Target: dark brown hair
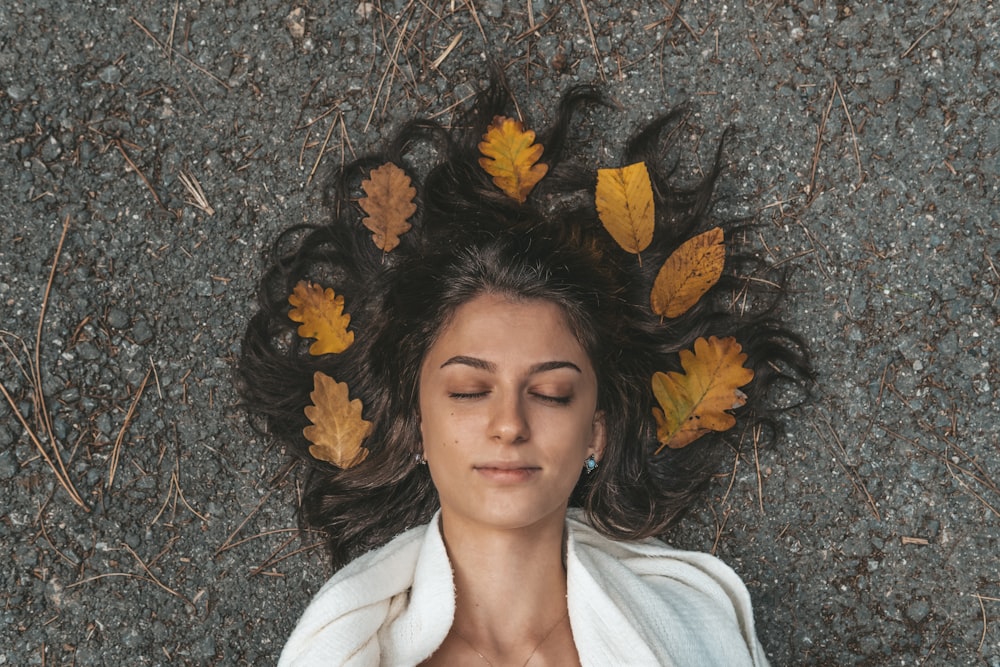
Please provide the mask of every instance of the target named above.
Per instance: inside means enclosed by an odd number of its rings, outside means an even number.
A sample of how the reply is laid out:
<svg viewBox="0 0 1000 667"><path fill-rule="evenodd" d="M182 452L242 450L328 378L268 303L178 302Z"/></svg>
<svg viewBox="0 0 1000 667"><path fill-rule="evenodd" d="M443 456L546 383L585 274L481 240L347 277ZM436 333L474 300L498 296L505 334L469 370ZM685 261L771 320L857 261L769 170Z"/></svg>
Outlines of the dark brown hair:
<svg viewBox="0 0 1000 667"><path fill-rule="evenodd" d="M327 224L293 227L280 236L260 286L260 308L247 327L240 367L244 404L308 471L301 509L305 525L324 531L335 567L429 518L439 505L426 466L419 465L418 377L425 353L459 306L480 294L501 294L517 299L543 299L559 304L594 365L598 380L598 408L606 413L607 445L599 471L581 477L571 499L601 532L618 539L636 539L660 533L686 509L717 467L715 453L721 442L735 443L747 427L772 423L764 403L769 388L783 380L802 386L810 373L803 344L774 317L780 280L748 280L763 264L741 251L739 241L745 222L709 222L709 210L721 162L721 140L710 171L695 185L681 188L672 181L671 137L682 116L671 112L653 121L627 143L621 164L645 160L652 179L657 213L653 245L643 252L642 263L619 247L601 226L593 203L596 170L562 162L574 112L584 104L606 104L603 94L591 87L572 88L561 100L553 126L540 137L550 171L523 205L500 192L478 164L477 143L494 115L504 113L510 99L499 79L482 93L454 132L426 119L407 123L383 153L363 157L334 174L327 204L332 216ZM743 427L724 434L712 434L683 449L652 455L657 447L650 380L654 371L679 370L678 351L709 335L737 337L755 373L746 406L736 411ZM373 430L364 443L371 453L364 462L345 471L311 457L302 434L313 374L317 369L349 385L352 398L360 398ZM352 200L370 169L390 160L415 175L409 159L415 146L430 146L438 157L418 187L418 210L398 248L385 255L375 247ZM696 306L680 317L664 321L649 310L649 291L655 271L672 251L693 235L719 223L726 228L727 258L724 276ZM288 317L288 293L305 278L343 293L357 342L342 354L311 357ZM735 294L749 295L750 308L734 307Z"/></svg>

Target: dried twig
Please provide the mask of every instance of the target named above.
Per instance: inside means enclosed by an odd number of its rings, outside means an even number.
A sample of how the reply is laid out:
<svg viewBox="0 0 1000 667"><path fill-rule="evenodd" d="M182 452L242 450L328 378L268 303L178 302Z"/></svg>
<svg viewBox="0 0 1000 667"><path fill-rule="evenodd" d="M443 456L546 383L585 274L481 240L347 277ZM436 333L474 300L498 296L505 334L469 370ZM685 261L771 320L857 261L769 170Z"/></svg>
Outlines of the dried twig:
<svg viewBox="0 0 1000 667"><path fill-rule="evenodd" d="M316 123L331 114L335 112L339 111L339 105L344 101L341 99L337 99L324 111L315 118L303 124L298 125L292 129L293 132L309 128Z"/></svg>
<svg viewBox="0 0 1000 667"><path fill-rule="evenodd" d="M134 17L129 16L130 21L135 25L162 50L167 56L171 53L175 54L186 63L207 76L227 90L232 89L229 85L221 79L199 65L193 60L181 53L174 51L168 51L164 44L157 39L143 24Z"/></svg>
<svg viewBox="0 0 1000 667"><path fill-rule="evenodd" d="M987 616L984 601L1000 602L1000 598L985 596L973 592L973 596L977 599L980 604L983 622L983 628L981 638L977 650L981 650L986 638L987 628Z"/></svg>
<svg viewBox="0 0 1000 667"><path fill-rule="evenodd" d="M840 467L844 470L855 489L865 496L868 504L877 520L881 521L881 517L874 499L868 491L863 481L853 468L847 464L847 454L838 434L830 421L824 414L820 413L821 418L823 419L830 433L840 452L839 456L834 449L834 458ZM812 422L814 429L821 440L825 440L814 420Z"/></svg>
<svg viewBox="0 0 1000 667"><path fill-rule="evenodd" d="M38 452L55 476L57 481L70 497L73 502L87 511L90 511L77 491L63 462L43 393L40 366L40 351L45 315L56 271L70 223L70 216L65 216L62 232L57 246L40 308L36 336L33 362L28 358L28 370L18 361L17 355L6 342L2 341L12 359L31 386L33 400L40 427L52 450L51 456L42 443L40 438L24 416L6 387L0 381L0 390ZM27 346L21 338L9 332L0 332L19 341L27 358L28 354Z"/></svg>
<svg viewBox="0 0 1000 667"><path fill-rule="evenodd" d="M854 187L855 192L863 184L865 177L860 155L857 137L854 124L849 110L841 90L840 90L838 82L834 79L834 88L841 102L850 129L856 163L858 168L858 180Z"/></svg>
<svg viewBox="0 0 1000 667"><path fill-rule="evenodd" d="M399 32L399 34L392 52L389 58L389 62L381 78L375 94L372 107L368 118L365 125L364 131L367 132L375 113L382 91L384 84L390 73L396 65L396 61L405 37L411 16L407 18Z"/></svg>
<svg viewBox="0 0 1000 667"><path fill-rule="evenodd" d="M298 534L301 532L299 528L283 528L279 529L273 529L252 535L239 540L220 549L217 553L220 553L225 550L229 550L258 539L272 535L287 533L294 533Z"/></svg>
<svg viewBox="0 0 1000 667"><path fill-rule="evenodd" d="M208 519L193 508L187 501L179 484L179 478L178 474L179 462L176 470L172 471L170 483L167 495L160 509L154 519L150 522L150 526L155 525L163 514L172 499L174 500L171 521L176 511L176 500L180 499L184 506L193 514L206 523L208 523Z"/></svg>
<svg viewBox="0 0 1000 667"><path fill-rule="evenodd" d="M585 0L580 0L581 9L586 23L591 44L594 55L596 66L602 82L606 80L599 50L597 46L596 40L589 14Z"/></svg>
<svg viewBox="0 0 1000 667"><path fill-rule="evenodd" d="M252 577L262 573L267 567L271 567L285 560L320 547L324 544L322 541L303 546L279 557L275 557L296 537L293 537L286 541L259 566L252 571L249 576Z"/></svg>
<svg viewBox="0 0 1000 667"><path fill-rule="evenodd" d="M668 30L671 27L676 17L681 5L682 0L678 0L671 9L670 14L666 17L649 23L643 26L644 31L649 31L665 24Z"/></svg>
<svg viewBox="0 0 1000 667"><path fill-rule="evenodd" d="M433 119L437 118L450 112L470 99L476 94L472 93L461 99L457 101L451 105L432 114L427 118Z"/></svg>
<svg viewBox="0 0 1000 667"><path fill-rule="evenodd" d="M901 59L906 58L913 50L928 34L941 27L944 23L955 11L959 5L959 1L956 0L952 7L949 9L935 25L925 31L911 43L911 45L898 57Z"/></svg>
<svg viewBox="0 0 1000 667"><path fill-rule="evenodd" d="M64 219L63 226L53 259L40 308L35 341L33 374L34 386L37 393L37 402L43 419L44 427L49 436L55 457L64 476L69 479L68 474L62 462L58 449L55 444L51 418L48 412L42 389L42 383L40 365L40 352L44 322L52 286L61 253L70 224L70 218L68 214Z"/></svg>
<svg viewBox="0 0 1000 667"><path fill-rule="evenodd" d="M954 472L952 468L955 467L946 457L942 459L949 472L958 484L970 494L977 499L996 516L1000 518L1000 509L994 506L981 495L978 493L967 483ZM974 479L978 479L974 476L970 475Z"/></svg>
<svg viewBox="0 0 1000 667"><path fill-rule="evenodd" d="M476 25L483 39L484 46L488 46L489 41L478 16L473 0L465 0L466 4L469 8L473 21ZM451 10L454 14L454 5Z"/></svg>
<svg viewBox="0 0 1000 667"><path fill-rule="evenodd" d="M510 41L516 43L521 41L530 35L537 33L537 31L552 19L558 14L564 3L558 3L549 14L543 16L542 21L535 23L529 23L529 28L516 36ZM528 0L528 6L531 7L531 0Z"/></svg>
<svg viewBox="0 0 1000 667"><path fill-rule="evenodd" d="M149 568L138 555L128 544L123 542L121 546L130 553L145 572L151 581L165 591L183 601L193 609L197 608L193 602L180 593L170 588L161 582L152 572Z"/></svg>
<svg viewBox="0 0 1000 667"><path fill-rule="evenodd" d="M125 160L135 173L139 176L151 193L158 206L163 209L167 210L149 181L143 173L131 159L125 150L120 139L115 139L114 144L122 155Z"/></svg>
<svg viewBox="0 0 1000 667"><path fill-rule="evenodd" d="M174 10L169 33L165 48L168 61L172 61L172 57L173 43L177 19L179 11L180 0L175 0Z"/></svg>
<svg viewBox="0 0 1000 667"><path fill-rule="evenodd" d="M817 129L817 137L812 159L812 163L810 173L810 180L808 186L808 200L807 207L816 197L816 174L818 167L823 140L823 136L836 92L836 80L834 80L827 105L821 117L820 123Z"/></svg>
<svg viewBox="0 0 1000 667"><path fill-rule="evenodd" d="M311 182L318 168L324 154L333 130L337 123L337 118L335 117L330 124L315 161L306 182L307 187ZM338 116L342 115L338 110Z"/></svg>
<svg viewBox="0 0 1000 667"><path fill-rule="evenodd" d="M762 476L759 461L759 444L762 428L760 424L754 425L752 436L753 440L754 456L758 491L759 507L761 512L764 513L762 482Z"/></svg>
<svg viewBox="0 0 1000 667"><path fill-rule="evenodd" d="M710 553L715 556L717 548L722 536L726 524L730 516L730 510L727 508L723 513L723 518L721 522L717 522L717 526L716 535Z"/></svg>
<svg viewBox="0 0 1000 667"><path fill-rule="evenodd" d="M451 53L460 42L463 34L460 30L454 37L447 47L444 50L430 65L431 69L437 69Z"/></svg>
<svg viewBox="0 0 1000 667"><path fill-rule="evenodd" d="M121 449L125 434L133 417L138 403L143 393L149 378L152 372L152 368L149 368L140 385L126 414L125 418L115 442L110 459L109 466L109 474L105 489L110 490L113 484L119 461Z"/></svg>
<svg viewBox="0 0 1000 667"><path fill-rule="evenodd" d="M242 529L246 524L261 508L271 495L273 491L268 491L261 499L257 505L241 522L233 532L229 535L225 541L216 551L214 555L216 557L223 552L231 548L231 543L233 539Z"/></svg>
<svg viewBox="0 0 1000 667"><path fill-rule="evenodd" d="M738 453L734 457L733 468L731 473L729 476L729 483L725 493L719 506L725 506L736 479L736 473L740 457Z"/></svg>

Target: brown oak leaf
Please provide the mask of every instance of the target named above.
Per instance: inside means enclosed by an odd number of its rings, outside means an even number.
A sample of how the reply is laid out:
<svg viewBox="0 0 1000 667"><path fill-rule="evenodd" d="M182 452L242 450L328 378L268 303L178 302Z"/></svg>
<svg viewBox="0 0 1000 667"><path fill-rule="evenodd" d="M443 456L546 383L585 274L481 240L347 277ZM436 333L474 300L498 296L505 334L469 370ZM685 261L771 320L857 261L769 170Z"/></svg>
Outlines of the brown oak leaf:
<svg viewBox="0 0 1000 667"><path fill-rule="evenodd" d="M287 299L293 308L287 313L290 320L300 323L297 332L300 337L317 339L309 348L309 354L316 356L331 353L340 353L347 349L354 341L354 332L347 330L350 320L350 314L343 313L344 297L336 294L332 288L326 288L308 281L299 281Z"/></svg>
<svg viewBox="0 0 1000 667"><path fill-rule="evenodd" d="M362 221L365 226L373 232L373 242L386 253L392 250L399 244L399 236L411 229L408 219L413 215L417 208L414 202L416 191L409 176L400 168L391 162L388 162L371 171L370 178L362 181L361 186L367 196L359 200L359 205L368 214Z"/></svg>
<svg viewBox="0 0 1000 667"><path fill-rule="evenodd" d="M524 130L522 122L502 116L496 116L484 135L478 147L483 157L479 159L480 166L492 177L496 186L513 199L523 203L533 188L547 173L548 165L538 162L544 150L543 145L534 142L536 135L532 130Z"/></svg>
<svg viewBox="0 0 1000 667"><path fill-rule="evenodd" d="M314 375L314 389L310 395L312 405L307 406L303 412L313 425L303 428L303 435L310 443L309 452L314 458L328 462L345 470L360 463L368 456L368 450L362 446L362 442L371 432L372 424L362 418L363 405L359 399L350 400L347 384L337 382L328 375L317 371Z"/></svg>
<svg viewBox="0 0 1000 667"><path fill-rule="evenodd" d="M739 388L749 383L754 377L753 371L743 366L747 356L734 337L721 338L698 338L694 344L694 350L681 350L680 355L681 365L685 372L654 373L652 380L653 393L660 407L652 409L657 425L657 437L661 445L655 453L662 451L663 447L678 448L684 447L709 431L724 431L736 425L735 417L727 411L744 405L747 397Z"/></svg>

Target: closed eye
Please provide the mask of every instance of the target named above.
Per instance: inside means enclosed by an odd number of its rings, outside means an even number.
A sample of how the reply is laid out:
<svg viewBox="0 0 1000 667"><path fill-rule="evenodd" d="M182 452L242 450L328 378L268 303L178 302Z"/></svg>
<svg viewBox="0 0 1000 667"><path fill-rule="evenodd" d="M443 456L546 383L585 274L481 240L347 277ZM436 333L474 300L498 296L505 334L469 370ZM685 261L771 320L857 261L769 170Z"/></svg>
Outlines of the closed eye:
<svg viewBox="0 0 1000 667"><path fill-rule="evenodd" d="M573 397L571 396L552 395L537 393L533 393L532 396L544 402L556 405L567 405L571 403Z"/></svg>
<svg viewBox="0 0 1000 667"><path fill-rule="evenodd" d="M458 400L472 400L485 397L490 392L486 391L482 391L478 392L449 392L449 397Z"/></svg>

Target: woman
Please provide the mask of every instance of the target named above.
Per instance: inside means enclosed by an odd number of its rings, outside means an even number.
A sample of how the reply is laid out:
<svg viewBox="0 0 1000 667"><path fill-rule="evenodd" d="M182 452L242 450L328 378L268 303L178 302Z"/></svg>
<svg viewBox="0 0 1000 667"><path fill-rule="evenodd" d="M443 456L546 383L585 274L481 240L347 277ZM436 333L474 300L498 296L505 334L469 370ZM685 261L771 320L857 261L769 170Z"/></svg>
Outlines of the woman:
<svg viewBox="0 0 1000 667"><path fill-rule="evenodd" d="M768 282L740 278L756 266L729 241L724 273L682 314L667 317L650 312L650 287L659 266L704 227L719 164L693 189L673 187L662 164L670 146L660 138L679 120L674 113L657 120L628 143L624 162L645 161L656 206L654 240L637 257L608 234L594 205L595 173L562 162L574 109L604 99L591 88L574 89L563 98L554 127L541 140L547 172L529 192L504 187L487 164L507 97L496 83L478 97L458 138L433 123L418 121L406 127L384 155L363 158L337 175L329 204L335 218L327 225L289 230L261 287L261 308L248 329L241 368L247 404L310 470L301 508L305 524L324 531L337 572L309 606L282 654L281 665L672 665L766 665L754 631L748 593L734 572L711 556L674 550L654 539L682 514L715 469L717 445L738 440L740 429L709 434L686 446L664 439L663 398L649 390L654 372L680 371L683 351L720 337L739 341L750 380L732 395L744 428L767 420L760 402L774 381L807 377L808 368L801 345L770 316L776 294L757 293ZM411 230L399 234L398 246L364 230L378 214L374 168L387 160L399 166L421 138L431 143L440 158L425 176ZM317 433L323 429L321 377L347 385L351 400L361 399L360 440L346 457L324 456ZM311 283L333 288L352 319L336 353L309 354L293 332L311 336L304 300ZM367 220L350 201L365 177ZM732 306L738 292L745 307Z"/></svg>

